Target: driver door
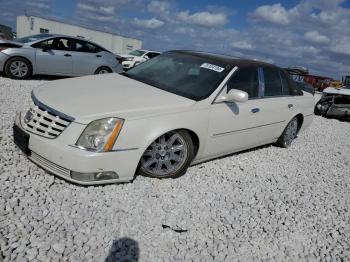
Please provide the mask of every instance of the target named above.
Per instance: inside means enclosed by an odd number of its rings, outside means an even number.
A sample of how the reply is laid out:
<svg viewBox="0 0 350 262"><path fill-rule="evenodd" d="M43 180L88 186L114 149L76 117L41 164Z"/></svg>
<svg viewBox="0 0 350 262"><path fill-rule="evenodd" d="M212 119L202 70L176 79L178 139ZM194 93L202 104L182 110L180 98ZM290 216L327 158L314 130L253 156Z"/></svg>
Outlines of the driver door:
<svg viewBox="0 0 350 262"><path fill-rule="evenodd" d="M47 40L43 41L35 45L36 51L36 59L37 73L40 74L65 75L72 75L73 71L73 63L71 47L71 43L70 39L66 38L54 38Z"/></svg>

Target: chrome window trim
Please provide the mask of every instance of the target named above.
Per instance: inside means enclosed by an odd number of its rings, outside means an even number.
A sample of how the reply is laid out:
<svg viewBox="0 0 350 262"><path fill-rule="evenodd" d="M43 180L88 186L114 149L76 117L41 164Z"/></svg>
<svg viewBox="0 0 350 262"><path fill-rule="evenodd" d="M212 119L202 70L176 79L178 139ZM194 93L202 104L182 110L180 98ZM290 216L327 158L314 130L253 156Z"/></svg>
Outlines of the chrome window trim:
<svg viewBox="0 0 350 262"><path fill-rule="evenodd" d="M72 122L76 119L75 118L67 115L52 108L44 104L37 99L32 90L31 95L31 97L35 105L39 106L37 107L42 107L44 110L54 114L58 116L64 120L68 120L68 121Z"/></svg>
<svg viewBox="0 0 350 262"><path fill-rule="evenodd" d="M239 68L240 67L236 66L232 68L232 69L227 75L223 81L219 84L217 89L221 87L219 86L222 86L220 90L215 97L211 103L212 104L216 104L225 103L223 102L216 102L217 99L224 89L227 88L227 83L229 80L233 75ZM216 91L215 89L214 93Z"/></svg>
<svg viewBox="0 0 350 262"><path fill-rule="evenodd" d="M259 85L259 98L264 98L265 90L265 81L263 69L264 68L260 67L258 69Z"/></svg>

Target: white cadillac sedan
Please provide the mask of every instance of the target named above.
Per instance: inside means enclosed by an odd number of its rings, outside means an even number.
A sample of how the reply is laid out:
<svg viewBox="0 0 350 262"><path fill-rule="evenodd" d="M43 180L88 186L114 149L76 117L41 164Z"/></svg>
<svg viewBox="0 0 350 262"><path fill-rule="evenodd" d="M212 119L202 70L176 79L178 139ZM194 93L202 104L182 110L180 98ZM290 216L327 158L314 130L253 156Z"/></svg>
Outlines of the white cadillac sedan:
<svg viewBox="0 0 350 262"><path fill-rule="evenodd" d="M157 178L173 178L184 174L190 165L236 152L266 144L274 143L283 147L288 147L301 131L309 125L313 119L314 101L312 94L302 92L282 69L270 64L205 53L185 51L169 51L140 65L123 74L112 74L92 76L54 81L34 89L32 93L32 102L28 111L23 113L18 112L14 126L14 142L34 162L50 172L67 180L85 185L132 181L136 173Z"/></svg>

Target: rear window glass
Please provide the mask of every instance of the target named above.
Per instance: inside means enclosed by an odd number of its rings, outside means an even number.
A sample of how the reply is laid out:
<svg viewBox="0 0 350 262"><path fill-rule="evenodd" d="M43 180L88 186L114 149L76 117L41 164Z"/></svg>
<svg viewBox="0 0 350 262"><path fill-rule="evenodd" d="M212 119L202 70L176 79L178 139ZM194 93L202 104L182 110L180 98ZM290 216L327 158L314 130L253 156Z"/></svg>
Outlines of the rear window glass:
<svg viewBox="0 0 350 262"><path fill-rule="evenodd" d="M282 84L280 76L279 70L278 70L274 68L264 68L265 87L265 91L264 96L270 97L275 96L282 96L283 94Z"/></svg>

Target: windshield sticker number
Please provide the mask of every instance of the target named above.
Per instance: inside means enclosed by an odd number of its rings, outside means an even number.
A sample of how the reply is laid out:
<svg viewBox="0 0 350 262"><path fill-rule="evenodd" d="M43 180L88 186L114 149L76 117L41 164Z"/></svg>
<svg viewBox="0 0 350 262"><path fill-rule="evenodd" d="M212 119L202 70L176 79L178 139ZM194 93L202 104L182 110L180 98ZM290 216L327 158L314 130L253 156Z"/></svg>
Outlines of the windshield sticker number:
<svg viewBox="0 0 350 262"><path fill-rule="evenodd" d="M207 63L204 63L199 67L204 68L215 71L220 73L225 70L223 69L225 68L219 67L219 66Z"/></svg>

